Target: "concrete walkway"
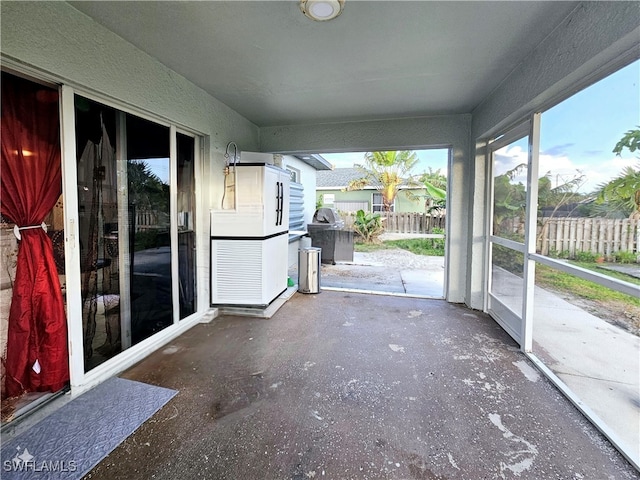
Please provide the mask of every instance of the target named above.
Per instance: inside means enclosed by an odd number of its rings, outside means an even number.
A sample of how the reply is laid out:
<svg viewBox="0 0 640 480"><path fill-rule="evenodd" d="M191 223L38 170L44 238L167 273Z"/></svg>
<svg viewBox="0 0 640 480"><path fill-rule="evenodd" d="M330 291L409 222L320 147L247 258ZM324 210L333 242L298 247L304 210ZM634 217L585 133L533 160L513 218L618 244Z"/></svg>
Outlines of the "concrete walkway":
<svg viewBox="0 0 640 480"><path fill-rule="evenodd" d="M636 462L640 465L640 338L591 314L547 291L537 288L535 293L534 344L533 350L562 381L618 435L632 454Z"/></svg>
<svg viewBox="0 0 640 480"><path fill-rule="evenodd" d="M444 297L444 257L420 257L420 267L408 265L389 266L381 262L369 260L376 255L365 255L359 252L354 252L354 262L339 262L335 265L321 264L321 288L329 288L350 289L369 292L397 293L441 299ZM293 267L289 272L290 277L297 281L297 268Z"/></svg>
<svg viewBox="0 0 640 480"><path fill-rule="evenodd" d="M590 409L617 435L636 462L640 464L640 337L611 324L568 302L555 293L536 286L534 296L533 351L570 389ZM503 269L493 268L493 292L514 311L522 311L522 279Z"/></svg>
<svg viewBox="0 0 640 480"><path fill-rule="evenodd" d="M295 294L270 320L223 316L208 324L200 324L125 373L123 377L179 390L179 394L96 467L86 478L95 480L119 478L146 479L204 478L213 479L466 479L493 478L544 479L636 479L638 474L555 388L539 374L506 333L489 316L438 300L325 291L312 295Z"/></svg>

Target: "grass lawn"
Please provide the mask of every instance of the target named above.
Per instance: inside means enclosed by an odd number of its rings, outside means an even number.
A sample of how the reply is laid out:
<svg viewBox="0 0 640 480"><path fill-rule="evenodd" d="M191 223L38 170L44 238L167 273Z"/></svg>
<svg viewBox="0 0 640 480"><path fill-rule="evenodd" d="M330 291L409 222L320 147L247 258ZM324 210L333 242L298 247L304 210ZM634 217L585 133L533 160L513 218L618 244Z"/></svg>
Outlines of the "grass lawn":
<svg viewBox="0 0 640 480"><path fill-rule="evenodd" d="M415 254L429 256L444 256L444 239L434 239L420 238L417 239L391 240L376 244L355 243L354 248L356 252L370 252L383 249L398 248L410 251Z"/></svg>
<svg viewBox="0 0 640 480"><path fill-rule="evenodd" d="M589 311L598 317L622 327L635 334L640 336L640 297L628 295L560 271L544 265L536 264L536 285L550 291L562 293L569 296L568 301L582 307L586 305ZM635 284L640 286L640 279L618 272L605 269L594 263L572 262L578 266Z"/></svg>
<svg viewBox="0 0 640 480"><path fill-rule="evenodd" d="M629 295L612 290L587 280L560 271L544 265L536 264L536 284L542 287L553 290L572 294L584 299L596 301L603 303L610 302L622 302L631 306L640 307L640 298ZM640 280L625 274L596 267L592 264L579 264L581 267L632 283L640 285Z"/></svg>

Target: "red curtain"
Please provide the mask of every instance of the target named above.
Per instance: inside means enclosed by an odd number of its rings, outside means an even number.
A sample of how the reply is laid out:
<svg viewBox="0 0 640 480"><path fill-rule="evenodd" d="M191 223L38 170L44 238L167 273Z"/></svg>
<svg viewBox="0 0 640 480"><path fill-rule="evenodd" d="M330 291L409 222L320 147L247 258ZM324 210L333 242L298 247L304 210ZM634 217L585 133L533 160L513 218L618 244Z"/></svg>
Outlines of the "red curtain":
<svg viewBox="0 0 640 480"><path fill-rule="evenodd" d="M50 239L41 228L20 230L22 238L18 247L16 275L9 315L6 366L6 391L9 396L18 395L24 391L57 391L69 380L67 344L67 326L63 300ZM61 194L61 168L58 97L57 91L14 76L2 73L2 77L0 193L0 212L21 227L41 224Z"/></svg>

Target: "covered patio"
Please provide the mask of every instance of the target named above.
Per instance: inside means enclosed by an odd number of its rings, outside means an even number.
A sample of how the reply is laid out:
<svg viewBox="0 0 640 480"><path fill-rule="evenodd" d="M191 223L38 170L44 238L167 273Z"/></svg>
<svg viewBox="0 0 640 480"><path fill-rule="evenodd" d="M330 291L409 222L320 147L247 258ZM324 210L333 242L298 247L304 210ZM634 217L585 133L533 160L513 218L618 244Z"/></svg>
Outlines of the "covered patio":
<svg viewBox="0 0 640 480"><path fill-rule="evenodd" d="M533 336L550 330L553 342L563 347L576 313L536 298L535 268L543 265L636 298L638 286L579 269L535 251L537 179L543 173L540 139L546 125L542 116L574 95L638 61L640 18L637 2L371 2L350 0L335 22L314 22L301 13L301 1L211 2L2 2L1 73L50 92L52 116L60 125L57 168L61 170L60 200L55 211L65 272L51 272L62 284L46 293L66 296L62 323L68 331L59 367L65 375L59 400L74 405L118 377L170 389L177 394L88 474L88 478L637 478L638 441L625 451L607 424L590 415L577 395L576 368L555 376ZM302 166L289 165L307 193L315 190L314 154L445 147L448 151L446 250L441 300L335 292L294 296L269 320L221 315L213 298L210 211L224 204L231 143L241 152L258 152L299 159ZM164 277L132 268L135 242L126 242L134 195L124 194L129 166L143 158L164 169L163 206L171 250ZM85 314L82 233L88 239L88 211L95 211L95 278L117 279L101 294L103 316L118 320L121 342L113 355L91 363L94 318ZM495 229L495 182L502 148L521 149L528 176L523 208L524 232L514 239ZM83 145L98 145L95 134L111 130L113 144L105 171L82 161ZM121 192L119 208L91 209L88 193L108 175L112 192ZM112 416L100 410L75 415L90 429L97 417L105 423L128 420L130 404L114 402L119 408ZM127 327L137 311L155 321L156 307L172 317L136 336ZM502 264L518 265L518 283L498 290ZM628 382L620 390L637 419L639 397L636 383ZM98 247L115 257L110 274L98 273ZM591 397L611 411L612 387L604 387ZM593 336L593 363L603 365L602 337ZM40 376L41 359L31 358L20 372ZM630 376L638 371L638 354L622 356ZM562 354L582 366L591 349ZM104 302L112 288L120 295L116 311ZM2 431L3 444L18 429L27 429L28 422ZM541 314L561 320L542 331ZM74 434L60 429L48 439L61 440ZM24 220L14 227L30 229L41 223ZM496 262L496 252L506 253L514 261ZM32 150L19 148L8 153L29 156ZM139 144L150 149L139 154L131 147ZM11 284L3 275L4 299ZM86 133L87 117L98 122ZM555 147L572 143L568 134ZM59 461L33 450L35 457Z"/></svg>
<svg viewBox="0 0 640 480"><path fill-rule="evenodd" d="M634 478L637 473L548 380L541 376L512 339L489 316L446 301L325 291L316 295L295 294L270 320L225 316L197 326L121 375L125 378L178 390L179 394L98 465L86 478L243 478L247 479L364 478Z"/></svg>

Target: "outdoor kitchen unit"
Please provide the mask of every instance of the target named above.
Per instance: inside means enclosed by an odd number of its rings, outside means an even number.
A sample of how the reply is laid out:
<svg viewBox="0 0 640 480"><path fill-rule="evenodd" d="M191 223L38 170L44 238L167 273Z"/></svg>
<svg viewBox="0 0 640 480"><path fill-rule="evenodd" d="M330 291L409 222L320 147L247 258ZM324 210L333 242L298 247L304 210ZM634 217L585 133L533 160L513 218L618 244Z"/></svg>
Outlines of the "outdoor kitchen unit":
<svg viewBox="0 0 640 480"><path fill-rule="evenodd" d="M225 174L233 178L225 184L225 197L234 196L223 200L221 207L229 203L233 208L211 210L211 305L218 305L263 307L269 304L287 289L289 202L289 172L272 164L274 160L273 155L242 152L239 162L234 162L225 169ZM250 162L243 162L243 157L250 157Z"/></svg>

